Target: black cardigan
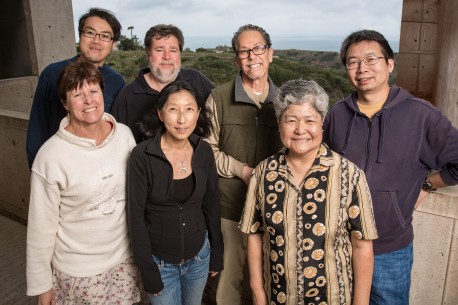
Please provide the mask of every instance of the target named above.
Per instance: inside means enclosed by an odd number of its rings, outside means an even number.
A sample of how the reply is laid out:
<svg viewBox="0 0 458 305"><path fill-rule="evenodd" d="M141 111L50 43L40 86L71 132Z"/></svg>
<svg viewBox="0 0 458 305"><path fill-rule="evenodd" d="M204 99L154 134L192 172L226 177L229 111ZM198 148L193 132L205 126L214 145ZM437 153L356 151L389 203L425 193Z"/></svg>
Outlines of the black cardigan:
<svg viewBox="0 0 458 305"><path fill-rule="evenodd" d="M209 145L199 137L193 134L188 138L194 149L192 160L192 167L196 180L196 184L192 194L182 206L175 200L173 182L173 169L160 147L161 134L139 144L132 151L128 165L127 190L127 211L129 230L135 261L142 275L145 291L152 294L159 292L164 288L158 268L152 259L152 254L169 263L179 263L196 256L204 243L205 234L207 231L211 248L210 270L220 272L223 268L223 241L221 232L218 181L218 177L213 153Z"/></svg>

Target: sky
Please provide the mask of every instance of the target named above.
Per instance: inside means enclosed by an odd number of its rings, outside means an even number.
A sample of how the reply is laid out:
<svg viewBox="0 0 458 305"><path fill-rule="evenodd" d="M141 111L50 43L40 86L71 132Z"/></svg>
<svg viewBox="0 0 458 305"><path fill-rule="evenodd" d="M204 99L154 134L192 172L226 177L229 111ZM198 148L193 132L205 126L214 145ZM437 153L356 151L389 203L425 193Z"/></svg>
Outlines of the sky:
<svg viewBox="0 0 458 305"><path fill-rule="evenodd" d="M249 23L263 27L270 35L274 49L287 49L292 48L313 50L314 46L313 41L326 40L334 42L331 48L336 48L347 35L354 31L364 29L372 29L381 32L391 43L394 51L397 51L400 32L402 5L402 0L369 1L353 0L227 0L170 0L166 1L152 0L72 0L75 32L78 41L77 26L78 18L91 7L100 7L112 11L120 21L123 28L122 34L130 38L131 32L126 29L133 25L132 34L137 36L142 43L145 33L150 27L160 23L172 24L182 29L185 39L185 46L194 49L198 47L214 47L221 44L229 45L233 34L240 26Z"/></svg>

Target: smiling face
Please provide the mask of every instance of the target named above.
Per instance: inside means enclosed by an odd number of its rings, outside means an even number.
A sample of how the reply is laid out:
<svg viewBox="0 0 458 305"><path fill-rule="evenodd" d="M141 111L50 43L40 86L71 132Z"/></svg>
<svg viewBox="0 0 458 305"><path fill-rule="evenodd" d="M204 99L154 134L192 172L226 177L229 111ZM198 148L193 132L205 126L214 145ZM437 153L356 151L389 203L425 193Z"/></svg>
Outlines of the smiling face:
<svg viewBox="0 0 458 305"><path fill-rule="evenodd" d="M162 84L167 84L175 80L181 68L181 61L179 43L178 39L172 35L171 35L157 39L157 37L153 37L151 47L148 55L150 67L153 76L156 81Z"/></svg>
<svg viewBox="0 0 458 305"><path fill-rule="evenodd" d="M82 86L70 91L66 95L66 100L63 106L68 110L70 117L70 124L74 127L85 127L99 122L104 113L104 101L102 89L100 88L99 84L93 83L88 83L85 81Z"/></svg>
<svg viewBox="0 0 458 305"><path fill-rule="evenodd" d="M84 60L97 66L103 66L104 62L111 52L115 45L115 41L102 41L98 35L92 38L87 37L82 34L80 36L80 44L79 44L81 55ZM108 22L98 17L93 16L86 19L83 27L83 31L88 30L92 30L98 34L107 34L113 36L113 32Z"/></svg>
<svg viewBox="0 0 458 305"><path fill-rule="evenodd" d="M303 158L304 157L314 157L317 153L322 141L322 127L323 121L319 112L308 101L301 104L289 104L281 115L278 122L279 124L280 138L284 146L289 149L288 154L291 157Z"/></svg>
<svg viewBox="0 0 458 305"><path fill-rule="evenodd" d="M381 58L376 65L367 65L363 62L360 62L359 67L355 69L347 70L347 76L353 87L355 87L359 95L386 93L389 91L389 76L394 67L394 59L388 59L388 63L384 58ZM361 41L350 46L347 51L346 60L348 62L352 60L360 61L369 56L383 57L384 56L380 46L376 41Z"/></svg>
<svg viewBox="0 0 458 305"><path fill-rule="evenodd" d="M158 109L158 117L164 124L166 132L166 137L174 141L180 141L185 140L189 137L196 127L200 111L196 101L191 93L185 90L183 90L170 94L165 104L160 111Z"/></svg>
<svg viewBox="0 0 458 305"><path fill-rule="evenodd" d="M249 52L249 56L247 58L243 59L236 58L236 62L238 66L241 70L244 81L254 81L263 79L267 80L268 76L268 71L269 65L272 61L273 57L273 50L270 48L268 48L265 53L260 55L256 55L252 52ZM250 50L258 46L262 46L267 44L263 37L261 33L257 31L248 30L241 33L238 38L237 51L246 50Z"/></svg>

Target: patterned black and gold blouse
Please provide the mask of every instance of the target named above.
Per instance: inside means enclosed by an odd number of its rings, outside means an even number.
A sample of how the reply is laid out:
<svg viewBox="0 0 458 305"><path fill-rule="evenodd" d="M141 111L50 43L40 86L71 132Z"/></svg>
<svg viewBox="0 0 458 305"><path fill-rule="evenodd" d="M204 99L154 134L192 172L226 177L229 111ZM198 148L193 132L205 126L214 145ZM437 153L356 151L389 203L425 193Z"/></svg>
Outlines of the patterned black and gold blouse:
<svg viewBox="0 0 458 305"><path fill-rule="evenodd" d="M326 145L322 144L313 165L307 174L303 184L300 188L294 183L285 157L286 148L265 160L258 165L251 180L240 225L241 231L248 234L263 233L263 267L265 287L270 305L279 304L293 305L301 304L310 305L314 304L318 305L351 304L353 281L351 235L359 239L376 239L377 235L369 189L363 172L352 163L329 149Z"/></svg>

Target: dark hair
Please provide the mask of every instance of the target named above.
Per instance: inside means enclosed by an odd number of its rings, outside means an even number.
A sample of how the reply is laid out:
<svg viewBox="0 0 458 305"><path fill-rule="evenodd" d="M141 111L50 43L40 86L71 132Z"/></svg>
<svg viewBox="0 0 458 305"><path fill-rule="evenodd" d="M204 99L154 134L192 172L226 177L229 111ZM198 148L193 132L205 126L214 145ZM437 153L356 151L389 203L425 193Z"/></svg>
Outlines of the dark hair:
<svg viewBox="0 0 458 305"><path fill-rule="evenodd" d="M79 36L81 36L85 22L88 17L97 17L102 19L106 21L110 26L113 32L114 37L113 38L114 41L118 41L120 37L122 27L120 23L114 15L114 14L107 10L99 8L90 8L87 13L81 16L79 20L79 24L78 28Z"/></svg>
<svg viewBox="0 0 458 305"><path fill-rule="evenodd" d="M240 27L234 34L231 42L232 44L232 49L235 53L238 49L238 39L241 34L246 31L256 31L260 33L263 37L267 46L270 48L272 44L271 41L269 34L262 28L258 26L250 24L248 24Z"/></svg>
<svg viewBox="0 0 458 305"><path fill-rule="evenodd" d="M342 44L340 51L340 55L341 61L344 66L346 65L346 57L348 49L352 44L358 43L364 41L372 41L376 42L380 45L381 49L386 61L389 59L393 59L394 57L393 51L390 46L388 42L382 34L376 31L372 30L361 30L352 33L346 37Z"/></svg>
<svg viewBox="0 0 458 305"><path fill-rule="evenodd" d="M159 39L170 36L171 35L177 38L179 45L180 52L183 50L184 42L184 37L182 31L177 27L173 25L169 24L170 25L163 24L159 24L152 27L146 32L144 42L147 54L151 50L152 42L154 38Z"/></svg>
<svg viewBox="0 0 458 305"><path fill-rule="evenodd" d="M142 122L138 124L145 138L149 138L155 136L156 134L165 132L165 124L159 119L157 114L159 110L163 109L169 98L173 94L182 91L188 91L194 98L200 111L196 127L193 133L200 136L205 137L209 136L212 127L205 99L188 83L185 81L175 80L163 88L159 95L158 101L155 104L152 111L148 114L147 114Z"/></svg>
<svg viewBox="0 0 458 305"><path fill-rule="evenodd" d="M66 103L67 93L82 86L86 82L90 84L98 84L103 92L104 87L103 84L103 78L97 67L92 64L86 62L76 61L70 63L59 75L57 83L58 94L60 99L64 104Z"/></svg>

